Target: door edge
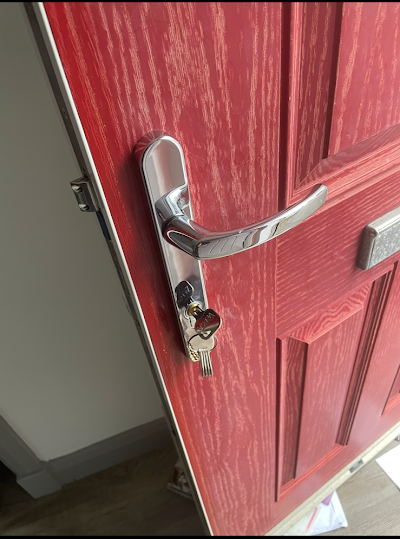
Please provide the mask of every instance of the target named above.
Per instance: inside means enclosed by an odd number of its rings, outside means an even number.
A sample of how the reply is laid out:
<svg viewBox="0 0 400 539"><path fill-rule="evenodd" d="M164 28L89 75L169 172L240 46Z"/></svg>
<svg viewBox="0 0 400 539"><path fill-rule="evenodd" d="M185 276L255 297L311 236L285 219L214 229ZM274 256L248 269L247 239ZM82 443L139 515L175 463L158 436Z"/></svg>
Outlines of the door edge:
<svg viewBox="0 0 400 539"><path fill-rule="evenodd" d="M155 352L137 295L135 286L132 280L116 229L97 171L72 95L62 64L47 16L43 2L24 2L28 26L31 30L65 126L74 152L82 172L90 177L111 237L107 244L118 274L137 329L160 396L172 439L184 465L187 479L190 485L195 503L201 520L206 532L210 535L214 535L211 526L197 483L194 473L171 403L156 357Z"/></svg>

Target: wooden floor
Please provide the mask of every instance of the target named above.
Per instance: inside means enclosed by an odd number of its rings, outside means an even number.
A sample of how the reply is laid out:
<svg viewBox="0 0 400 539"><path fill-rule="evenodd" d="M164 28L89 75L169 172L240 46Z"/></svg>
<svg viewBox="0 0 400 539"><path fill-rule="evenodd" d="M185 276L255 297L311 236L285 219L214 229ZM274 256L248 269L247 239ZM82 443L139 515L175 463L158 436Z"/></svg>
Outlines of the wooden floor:
<svg viewBox="0 0 400 539"><path fill-rule="evenodd" d="M193 502L167 490L166 485L176 459L175 450L171 445L163 449L152 452L66 486L61 491L36 500L32 499L15 481L15 477L6 469L0 472L0 536L20 535L97 535L169 535L205 535ZM335 531L329 535L400 535L400 491L373 460L359 471L346 483L337 490L349 523L349 528ZM383 453L398 443L394 441Z"/></svg>
<svg viewBox="0 0 400 539"><path fill-rule="evenodd" d="M348 522L349 526L324 535L339 536L400 536L400 491L380 467L373 459L337 490L341 502ZM377 457L398 446L399 442L393 441Z"/></svg>

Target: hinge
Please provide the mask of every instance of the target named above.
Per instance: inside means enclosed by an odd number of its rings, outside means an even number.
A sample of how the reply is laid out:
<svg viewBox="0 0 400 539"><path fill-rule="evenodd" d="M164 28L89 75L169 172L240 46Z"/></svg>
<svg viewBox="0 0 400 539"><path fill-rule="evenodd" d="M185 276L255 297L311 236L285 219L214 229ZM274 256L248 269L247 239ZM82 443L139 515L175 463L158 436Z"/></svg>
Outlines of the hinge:
<svg viewBox="0 0 400 539"><path fill-rule="evenodd" d="M97 212L100 208L94 190L91 183L89 179L85 177L83 177L76 180L69 182L71 183L71 187L75 195L79 207L81 211L88 212Z"/></svg>

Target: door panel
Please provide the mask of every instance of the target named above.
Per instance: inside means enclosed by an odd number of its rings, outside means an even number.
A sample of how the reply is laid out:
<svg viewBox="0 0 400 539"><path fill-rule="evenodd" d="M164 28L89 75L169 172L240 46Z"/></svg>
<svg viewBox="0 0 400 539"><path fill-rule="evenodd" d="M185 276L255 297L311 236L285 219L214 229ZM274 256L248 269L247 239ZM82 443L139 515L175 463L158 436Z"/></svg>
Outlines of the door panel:
<svg viewBox="0 0 400 539"><path fill-rule="evenodd" d="M363 226L400 204L400 131L396 87L400 73L397 31L398 6L390 4L293 3L281 6L277 3L48 3L44 6L96 169L138 297L174 417L189 459L212 534L264 534L400 420L399 378L400 340L396 328L400 310L399 253L365 272L356 266ZM212 353L214 377L202 379L198 367L186 359L138 165L134 157L134 147L141 137L152 131L163 130L178 140L184 150L195 220L213 230L241 227L268 217L306 194L315 183L329 185L330 198L317 214L276 240L234 256L202 262L209 304L224 318L217 349Z"/></svg>
<svg viewBox="0 0 400 539"><path fill-rule="evenodd" d="M334 467L340 449L348 445L361 394L371 362L376 340L391 286L394 270L390 270L349 297L343 299L286 337L279 340L278 369L279 407L278 472L278 500L330 461ZM348 450L353 456L357 455L350 443Z"/></svg>
<svg viewBox="0 0 400 539"><path fill-rule="evenodd" d="M307 346L306 364L307 364L302 404L301 426L298 446L296 478L314 465L332 449L336 441L344 403L346 396L362 321L362 312L359 308L348 318L313 339L311 331L303 337Z"/></svg>
<svg viewBox="0 0 400 539"><path fill-rule="evenodd" d="M288 177L293 190L298 189L309 174L328 153L336 77L342 8L342 3L331 2L289 4L285 9L290 11L293 44L291 65L292 75L289 107L291 140L289 140L289 163Z"/></svg>
<svg viewBox="0 0 400 539"><path fill-rule="evenodd" d="M292 37L292 44L289 69L287 159L287 169L285 179L287 205L303 195L303 188L322 180L333 190L340 190L354 182L366 180L360 166L375 170L387 166L393 161L399 159L398 144L392 145L399 138L400 100L395 89L398 85L400 75L399 6L395 3L371 3L312 2L306 3L293 3L286 6ZM358 166L354 172L351 164Z"/></svg>
<svg viewBox="0 0 400 539"><path fill-rule="evenodd" d="M376 347L376 341L382 324L387 302L390 296L394 273L394 268L390 266L390 269L386 268L384 273L373 282L370 287L370 294L368 298L368 302L365 306L366 310L363 322L362 332L358 344L357 353L349 386L341 424L338 434L338 443L344 445L348 445L351 431L366 377L369 372L370 365L373 366L372 362L375 352L380 349Z"/></svg>
<svg viewBox="0 0 400 539"><path fill-rule="evenodd" d="M358 342L362 326L365 303L368 296L370 287L368 286L326 311L281 341L280 368L280 439L279 464L282 469L281 486L305 472L314 465L332 449L337 440L350 378L353 369Z"/></svg>
<svg viewBox="0 0 400 539"><path fill-rule="evenodd" d="M400 352L400 338L398 334L398 322L400 314L400 281L398 269L398 262L373 284L368 320L369 328L364 331L364 342L362 354L364 366L360 371L360 380L363 387L356 392L358 401L353 424L349 437L349 443L358 446L369 444L398 420L400 412L399 402L392 402L391 406L387 406L389 396L398 372Z"/></svg>
<svg viewBox="0 0 400 539"><path fill-rule="evenodd" d="M331 139L328 154L333 155L399 123L400 119L400 99L396 89L400 82L400 76L398 51L400 47L399 26L400 7L398 3L382 2L345 3L338 68L336 96L333 114Z"/></svg>

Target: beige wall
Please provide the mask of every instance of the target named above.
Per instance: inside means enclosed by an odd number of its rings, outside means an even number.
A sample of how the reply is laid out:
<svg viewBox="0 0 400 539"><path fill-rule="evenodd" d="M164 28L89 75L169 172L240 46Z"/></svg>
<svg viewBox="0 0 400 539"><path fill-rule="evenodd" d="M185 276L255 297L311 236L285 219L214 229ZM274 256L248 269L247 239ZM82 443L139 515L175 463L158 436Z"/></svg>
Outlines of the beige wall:
<svg viewBox="0 0 400 539"><path fill-rule="evenodd" d="M68 183L79 176L79 171L50 89L31 38L21 4L0 3L0 227L1 278L0 283L0 413L17 433L42 460L50 460L162 416L161 405L135 326L125 306L121 288L95 215L80 213Z"/></svg>

